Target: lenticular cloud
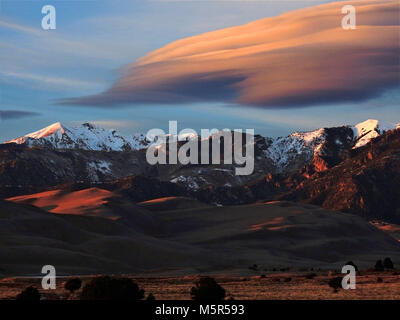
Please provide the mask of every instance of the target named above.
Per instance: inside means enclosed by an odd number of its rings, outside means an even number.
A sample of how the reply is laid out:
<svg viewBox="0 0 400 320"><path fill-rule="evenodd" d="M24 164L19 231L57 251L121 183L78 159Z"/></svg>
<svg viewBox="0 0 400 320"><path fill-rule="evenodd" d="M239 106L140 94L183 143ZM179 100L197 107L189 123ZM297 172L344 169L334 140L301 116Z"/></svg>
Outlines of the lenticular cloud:
<svg viewBox="0 0 400 320"><path fill-rule="evenodd" d="M87 97L64 99L61 104L70 104L104 106L124 104L163 103L183 103L203 101L219 101L265 107L293 107L336 102L359 101L377 96L387 89L398 85L399 63L399 5L397 1L351 1L356 10L356 30L346 30L342 28L341 21L344 16L341 11L342 7L350 2L337 2L290 12L277 17L261 19L248 24L207 33L176 41L150 53L126 68L123 74L110 89L100 94Z"/></svg>

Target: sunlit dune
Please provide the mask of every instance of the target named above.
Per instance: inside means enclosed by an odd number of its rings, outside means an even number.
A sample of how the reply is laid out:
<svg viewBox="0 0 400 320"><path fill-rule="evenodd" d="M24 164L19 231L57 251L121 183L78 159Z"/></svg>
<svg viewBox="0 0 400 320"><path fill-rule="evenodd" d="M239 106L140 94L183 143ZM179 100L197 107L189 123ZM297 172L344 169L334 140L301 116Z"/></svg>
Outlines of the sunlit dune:
<svg viewBox="0 0 400 320"><path fill-rule="evenodd" d="M400 231L400 227L399 226L388 225L380 227L380 229L388 232L393 232Z"/></svg>
<svg viewBox="0 0 400 320"><path fill-rule="evenodd" d="M109 105L133 103L184 103L196 101L221 101L268 107L285 107L347 101L357 101L374 97L387 89L398 85L399 61L398 35L399 31L399 8L398 1L388 0L351 1L356 10L356 30L343 30L341 23L343 16L341 8L349 2L336 2L289 12L276 17L266 18L243 25L210 32L176 41L148 54L126 68L124 73L111 88L101 94L87 97L67 99L61 102L67 104L100 105Z"/></svg>
<svg viewBox="0 0 400 320"><path fill-rule="evenodd" d="M19 196L7 199L7 200L19 203L29 204L46 210L53 213L60 214L87 215L85 214L93 215L100 214L102 210L102 207L108 203L107 199L113 196L112 192L103 189L95 188L91 188L73 192L66 192L62 190L58 190L48 191L40 193L28 195Z"/></svg>
<svg viewBox="0 0 400 320"><path fill-rule="evenodd" d="M163 198L159 198L146 201L141 202L141 204L160 203L165 203L165 202L173 200L179 198L177 197L161 197Z"/></svg>
<svg viewBox="0 0 400 320"><path fill-rule="evenodd" d="M284 220L284 218L282 217L277 217L268 221L258 224L253 225L248 229L251 231L257 231L263 229L264 227L268 227L268 230L271 226L275 226L282 223Z"/></svg>
<svg viewBox="0 0 400 320"><path fill-rule="evenodd" d="M138 205L152 211L164 211L171 210L196 208L207 207L207 205L195 199L190 198L186 197L177 197L171 196L173 197L166 197L158 198L138 203Z"/></svg>
<svg viewBox="0 0 400 320"><path fill-rule="evenodd" d="M266 204L276 204L281 202L279 201L275 200L273 201L263 202Z"/></svg>
<svg viewBox="0 0 400 320"><path fill-rule="evenodd" d="M268 230L273 231L274 231L287 229L295 226L292 225L283 225L279 226L271 227L267 228Z"/></svg>
<svg viewBox="0 0 400 320"><path fill-rule="evenodd" d="M370 223L379 229L386 232L400 242L400 225L396 224L393 224L381 221L378 221L374 220L376 221L371 221Z"/></svg>

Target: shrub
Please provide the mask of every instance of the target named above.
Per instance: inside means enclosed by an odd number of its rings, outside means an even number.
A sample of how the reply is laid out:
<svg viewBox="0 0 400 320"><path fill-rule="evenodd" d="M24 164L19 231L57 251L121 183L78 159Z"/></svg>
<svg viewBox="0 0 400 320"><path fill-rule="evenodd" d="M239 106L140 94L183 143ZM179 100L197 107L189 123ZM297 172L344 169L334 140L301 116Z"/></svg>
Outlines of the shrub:
<svg viewBox="0 0 400 320"><path fill-rule="evenodd" d="M211 277L203 277L195 283L195 287L192 287L190 293L192 300L198 300L202 301L207 300L223 300L226 294L224 289Z"/></svg>
<svg viewBox="0 0 400 320"><path fill-rule="evenodd" d="M336 278L331 278L328 282L329 287L333 288L334 290L335 293L336 291L337 293L338 289L342 288L342 277L334 277Z"/></svg>
<svg viewBox="0 0 400 320"><path fill-rule="evenodd" d="M83 287L82 291L80 296L81 300L138 300L143 299L144 295L144 290L139 289L139 286L129 278L112 278L108 276L100 276L93 279Z"/></svg>
<svg viewBox="0 0 400 320"><path fill-rule="evenodd" d="M67 280L67 281L64 286L64 288L72 293L75 291L80 289L81 287L82 281L78 278L74 278Z"/></svg>
<svg viewBox="0 0 400 320"><path fill-rule="evenodd" d="M375 265L374 270L377 271L384 271L384 267L382 261L383 260L378 260Z"/></svg>
<svg viewBox="0 0 400 320"><path fill-rule="evenodd" d="M349 261L344 265L350 265L354 267L356 272L357 270L358 272L358 267L353 261Z"/></svg>
<svg viewBox="0 0 400 320"><path fill-rule="evenodd" d="M315 273L308 273L310 274L306 274L305 277L307 279L312 279L317 276Z"/></svg>
<svg viewBox="0 0 400 320"><path fill-rule="evenodd" d="M394 265L392 261L389 257L388 257L384 259L383 264L384 268L387 269L394 269Z"/></svg>
<svg viewBox="0 0 400 320"><path fill-rule="evenodd" d="M39 301L40 299L40 294L38 290L35 287L31 286L22 291L16 296L16 300L25 301Z"/></svg>
<svg viewBox="0 0 400 320"><path fill-rule="evenodd" d="M153 294L151 293L147 296L146 300L151 301L152 301L156 300Z"/></svg>
<svg viewBox="0 0 400 320"><path fill-rule="evenodd" d="M383 281L384 280L380 277L378 277L377 280L378 283L382 283Z"/></svg>

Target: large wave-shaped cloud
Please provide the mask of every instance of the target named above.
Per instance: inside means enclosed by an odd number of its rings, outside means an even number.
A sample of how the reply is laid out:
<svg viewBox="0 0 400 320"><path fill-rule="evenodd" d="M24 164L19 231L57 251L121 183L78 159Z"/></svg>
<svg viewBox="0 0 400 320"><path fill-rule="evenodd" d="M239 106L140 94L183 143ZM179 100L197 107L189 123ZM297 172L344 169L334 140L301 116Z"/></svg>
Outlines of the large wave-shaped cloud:
<svg viewBox="0 0 400 320"><path fill-rule="evenodd" d="M377 96L387 89L399 85L399 5L398 0L338 2L294 11L276 17L263 19L242 26L232 27L187 38L174 42L150 53L126 68L125 72L110 89L98 95L61 100L61 104L70 104L104 106L124 104L163 103L183 103L203 101L219 101L267 107L286 107L363 100ZM356 7L357 29L345 31L340 24L343 17L341 10L346 3Z"/></svg>

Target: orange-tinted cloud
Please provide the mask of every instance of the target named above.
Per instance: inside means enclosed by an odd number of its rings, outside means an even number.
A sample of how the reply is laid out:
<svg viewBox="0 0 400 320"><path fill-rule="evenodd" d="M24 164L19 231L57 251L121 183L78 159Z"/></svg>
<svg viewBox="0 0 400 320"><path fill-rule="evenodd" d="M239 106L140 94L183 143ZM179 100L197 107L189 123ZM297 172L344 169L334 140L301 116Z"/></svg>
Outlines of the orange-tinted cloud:
<svg viewBox="0 0 400 320"><path fill-rule="evenodd" d="M364 100L378 95L386 89L398 86L400 69L399 28L399 2L395 0L365 0L350 2L356 9L357 26L356 30L344 30L341 25L342 15L341 8L349 2L337 2L290 12L277 17L263 19L248 24L207 33L177 41L150 53L129 66L119 80L108 90L98 95L79 98L65 99L60 103L103 106L122 104L149 103L182 103L198 101L220 101L268 107L291 106L303 106L315 104Z"/></svg>

